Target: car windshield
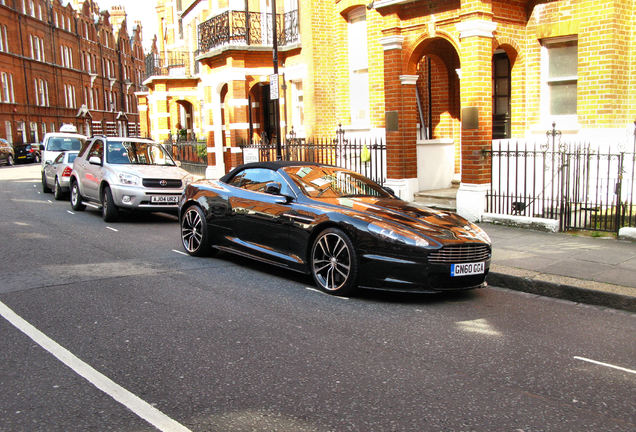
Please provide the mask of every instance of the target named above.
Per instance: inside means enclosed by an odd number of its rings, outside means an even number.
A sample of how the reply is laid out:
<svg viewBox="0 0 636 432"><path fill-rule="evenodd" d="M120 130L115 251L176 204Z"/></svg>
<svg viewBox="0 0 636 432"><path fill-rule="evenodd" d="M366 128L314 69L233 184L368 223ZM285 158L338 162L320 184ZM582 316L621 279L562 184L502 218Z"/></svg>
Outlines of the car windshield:
<svg viewBox="0 0 636 432"><path fill-rule="evenodd" d="M336 167L314 166L290 166L283 169L301 190L306 195L313 198L333 198L354 197L363 196L388 198L392 196L375 182L357 173L341 169Z"/></svg>
<svg viewBox="0 0 636 432"><path fill-rule="evenodd" d="M174 166L176 165L170 156L164 151L163 147L154 143L146 142L125 142L108 142L107 147L107 161L111 164L124 164L147 165Z"/></svg>
<svg viewBox="0 0 636 432"><path fill-rule="evenodd" d="M72 150L79 151L86 140L74 137L52 137L48 139L46 150L49 151L68 151Z"/></svg>

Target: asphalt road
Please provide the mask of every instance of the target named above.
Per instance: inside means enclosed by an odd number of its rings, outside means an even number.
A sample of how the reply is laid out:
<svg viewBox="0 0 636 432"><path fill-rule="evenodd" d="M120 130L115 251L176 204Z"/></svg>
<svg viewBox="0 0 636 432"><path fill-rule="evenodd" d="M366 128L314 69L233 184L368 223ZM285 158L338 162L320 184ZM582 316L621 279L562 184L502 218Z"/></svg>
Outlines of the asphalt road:
<svg viewBox="0 0 636 432"><path fill-rule="evenodd" d="M469 293L452 295L403 295L362 292L349 299L328 296L315 291L310 278L226 255L200 259L183 255L176 218L168 215L130 215L118 223L106 224L97 211L71 212L70 204L41 193L38 165L0 168L0 431L394 431L636 431L636 315L490 287Z"/></svg>

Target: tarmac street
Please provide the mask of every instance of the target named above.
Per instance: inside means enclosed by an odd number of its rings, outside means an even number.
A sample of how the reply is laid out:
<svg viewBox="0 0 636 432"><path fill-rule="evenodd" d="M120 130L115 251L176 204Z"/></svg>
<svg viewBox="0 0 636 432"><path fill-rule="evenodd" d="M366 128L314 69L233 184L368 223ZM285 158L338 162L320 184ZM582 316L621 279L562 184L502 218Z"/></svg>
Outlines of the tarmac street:
<svg viewBox="0 0 636 432"><path fill-rule="evenodd" d="M105 223L98 211L71 212L70 204L41 193L39 165L0 167L0 371L0 431L399 431L636 431L636 314L624 310L548 297L495 286L462 294L436 295L402 295L362 291L349 298L332 297L315 290L311 278L224 254L216 258L195 258L185 255L180 244L178 223L173 215L125 215L119 223ZM533 278L564 277L613 285L621 296L629 295L629 280L606 281L610 266L630 274L635 244L554 234L537 235L520 230L485 226L494 240L494 265L501 271L534 272ZM525 269L527 262L540 262L538 250L550 251L552 265ZM563 274L554 271L571 262L585 265L580 274ZM594 244L611 245L612 252L595 254ZM572 244L572 255L562 247Z"/></svg>

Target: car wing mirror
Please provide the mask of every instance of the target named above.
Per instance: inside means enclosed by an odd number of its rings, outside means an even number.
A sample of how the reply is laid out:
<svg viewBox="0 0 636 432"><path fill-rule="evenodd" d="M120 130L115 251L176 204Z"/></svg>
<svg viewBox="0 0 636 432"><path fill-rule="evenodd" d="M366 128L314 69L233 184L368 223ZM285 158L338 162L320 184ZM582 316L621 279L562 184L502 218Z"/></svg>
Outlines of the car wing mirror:
<svg viewBox="0 0 636 432"><path fill-rule="evenodd" d="M268 182L265 186L265 187L264 191L269 194L274 195L280 195L281 193L281 187L282 189L281 183L271 181L273 182Z"/></svg>
<svg viewBox="0 0 636 432"><path fill-rule="evenodd" d="M91 156L88 162L93 165L102 165L102 162L100 158L96 156Z"/></svg>

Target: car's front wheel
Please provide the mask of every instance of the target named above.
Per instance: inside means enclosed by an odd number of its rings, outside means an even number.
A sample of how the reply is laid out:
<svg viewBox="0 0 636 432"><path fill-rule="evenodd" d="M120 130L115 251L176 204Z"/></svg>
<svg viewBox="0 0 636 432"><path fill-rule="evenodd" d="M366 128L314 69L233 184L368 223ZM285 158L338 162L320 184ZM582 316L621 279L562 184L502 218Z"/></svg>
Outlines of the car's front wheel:
<svg viewBox="0 0 636 432"><path fill-rule="evenodd" d="M76 211L82 211L85 209L85 205L82 203L82 199L77 181L73 181L71 185L70 201L72 209Z"/></svg>
<svg viewBox="0 0 636 432"><path fill-rule="evenodd" d="M328 293L338 295L348 295L356 288L357 268L357 257L352 243L348 236L342 231L336 228L328 228L319 234L314 241L311 251L311 270L314 280L320 289Z"/></svg>
<svg viewBox="0 0 636 432"><path fill-rule="evenodd" d="M204 212L200 207L193 205L186 210L182 216L181 221L181 234L183 247L189 255L196 256L202 256L209 255L211 251L208 235L208 230L206 218Z"/></svg>
<svg viewBox="0 0 636 432"><path fill-rule="evenodd" d="M114 203L114 202L110 188L107 186L103 188L102 197L102 212L103 220L107 222L112 222L116 221L119 217L119 210Z"/></svg>
<svg viewBox="0 0 636 432"><path fill-rule="evenodd" d="M12 155L9 155L7 159L7 165L12 166L16 163L15 162L14 159Z"/></svg>

